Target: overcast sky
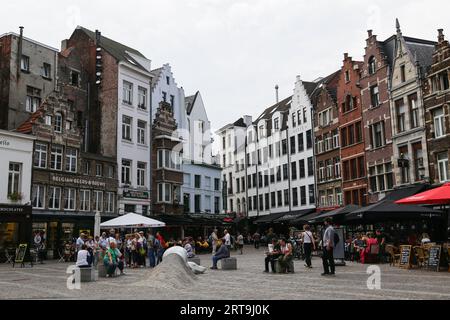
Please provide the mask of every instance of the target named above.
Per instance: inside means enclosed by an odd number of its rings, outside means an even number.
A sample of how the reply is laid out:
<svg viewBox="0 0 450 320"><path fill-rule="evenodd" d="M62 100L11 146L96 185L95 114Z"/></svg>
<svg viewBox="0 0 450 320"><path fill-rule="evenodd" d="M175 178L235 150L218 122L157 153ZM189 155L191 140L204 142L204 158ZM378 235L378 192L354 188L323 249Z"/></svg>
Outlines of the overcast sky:
<svg viewBox="0 0 450 320"><path fill-rule="evenodd" d="M152 68L156 68L165 63L170 63L178 85L183 86L187 96L201 90L213 130L234 121L245 113L256 117L267 107L275 102L274 85L280 85L280 99L292 93L296 75L301 75L303 80L312 80L340 69L344 51L357 59L362 59L368 29L373 29L381 41L395 33L395 17L399 18L404 35L433 40L437 38L437 28L443 28L446 35L450 36L449 2L444 0L429 1L423 0L381 0L377 1L349 0L330 1L322 0L307 1L299 0L137 0L120 1L108 0L49 1L22 0L18 2L2 2L2 12L0 22L0 34L12 31L17 32L20 25L24 26L25 36L58 48L61 40L69 37L77 24L93 30L99 29L103 35L137 49L152 60Z"/></svg>

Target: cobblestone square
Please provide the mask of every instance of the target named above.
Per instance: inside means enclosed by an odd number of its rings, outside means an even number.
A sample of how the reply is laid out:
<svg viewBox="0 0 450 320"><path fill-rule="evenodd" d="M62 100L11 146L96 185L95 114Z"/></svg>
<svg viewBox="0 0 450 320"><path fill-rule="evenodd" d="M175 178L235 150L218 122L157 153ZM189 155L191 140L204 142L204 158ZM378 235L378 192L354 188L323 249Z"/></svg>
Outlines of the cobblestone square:
<svg viewBox="0 0 450 320"><path fill-rule="evenodd" d="M210 255L201 255L201 264L208 267L205 274L196 276L194 283L187 286L171 281L164 285L153 286L143 280L156 270L148 269L126 269L126 275L114 278L100 278L97 282L82 283L80 290L69 290L66 285L67 277L66 270L70 263L59 263L47 260L45 264L22 268L5 263L0 266L0 299L105 299L148 299L197 299L251 300L256 299L302 300L309 299L346 299L350 300L371 299L450 299L450 273L419 270L406 270L384 264L379 266L381 270L381 290L368 290L367 285L368 275L366 271L368 266L349 262L345 267L337 267L336 277L321 277L322 270L320 258L313 258L313 269L305 269L301 260L295 260L295 274L264 274L264 249L256 250L250 247L245 247L243 255L232 253L238 259L238 271L209 270L211 264Z"/></svg>

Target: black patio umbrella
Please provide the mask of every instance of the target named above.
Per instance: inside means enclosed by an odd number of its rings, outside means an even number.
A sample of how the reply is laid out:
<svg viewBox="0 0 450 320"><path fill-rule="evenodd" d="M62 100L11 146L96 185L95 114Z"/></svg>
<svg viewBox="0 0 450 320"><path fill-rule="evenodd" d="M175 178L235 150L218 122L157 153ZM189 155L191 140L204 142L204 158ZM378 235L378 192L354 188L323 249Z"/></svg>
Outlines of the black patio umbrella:
<svg viewBox="0 0 450 320"><path fill-rule="evenodd" d="M320 214L314 217L312 217L307 221L310 223L318 223L322 222L327 218L329 217L337 220L345 217L345 215L355 211L361 208L360 206L352 204L331 211Z"/></svg>

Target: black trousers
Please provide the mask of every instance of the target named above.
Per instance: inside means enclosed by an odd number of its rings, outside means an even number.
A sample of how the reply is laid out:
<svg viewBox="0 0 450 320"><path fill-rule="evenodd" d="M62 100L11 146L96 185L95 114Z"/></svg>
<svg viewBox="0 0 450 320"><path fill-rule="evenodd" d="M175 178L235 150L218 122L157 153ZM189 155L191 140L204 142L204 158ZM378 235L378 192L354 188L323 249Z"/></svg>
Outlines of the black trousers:
<svg viewBox="0 0 450 320"><path fill-rule="evenodd" d="M334 274L335 272L335 267L333 255L333 248L330 249L332 250L327 250L326 246L323 250L323 256L322 256L324 272L325 274L329 274L331 270L331 274Z"/></svg>
<svg viewBox="0 0 450 320"><path fill-rule="evenodd" d="M312 248L312 243L304 243L303 247L304 247L305 262L309 268L311 266L311 262Z"/></svg>
<svg viewBox="0 0 450 320"><path fill-rule="evenodd" d="M267 255L265 259L265 271L269 272L269 263L270 263L272 271L273 272L275 272L275 262L278 257L277 255Z"/></svg>

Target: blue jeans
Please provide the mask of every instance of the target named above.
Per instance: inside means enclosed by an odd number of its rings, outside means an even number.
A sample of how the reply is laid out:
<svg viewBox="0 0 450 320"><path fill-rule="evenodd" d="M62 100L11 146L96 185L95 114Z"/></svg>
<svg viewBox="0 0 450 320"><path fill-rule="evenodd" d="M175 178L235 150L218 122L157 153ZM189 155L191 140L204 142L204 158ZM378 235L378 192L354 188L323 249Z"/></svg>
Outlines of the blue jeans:
<svg viewBox="0 0 450 320"><path fill-rule="evenodd" d="M218 257L214 256L212 258L213 263L213 267L216 268L217 268L217 263L221 258L222 260L222 257Z"/></svg>
<svg viewBox="0 0 450 320"><path fill-rule="evenodd" d="M108 275L112 275L114 274L117 267L117 264L115 263L104 262L104 264L107 269L107 273Z"/></svg>
<svg viewBox="0 0 450 320"><path fill-rule="evenodd" d="M151 267L155 267L156 262L155 251L153 249L149 249L148 251L149 265Z"/></svg>

